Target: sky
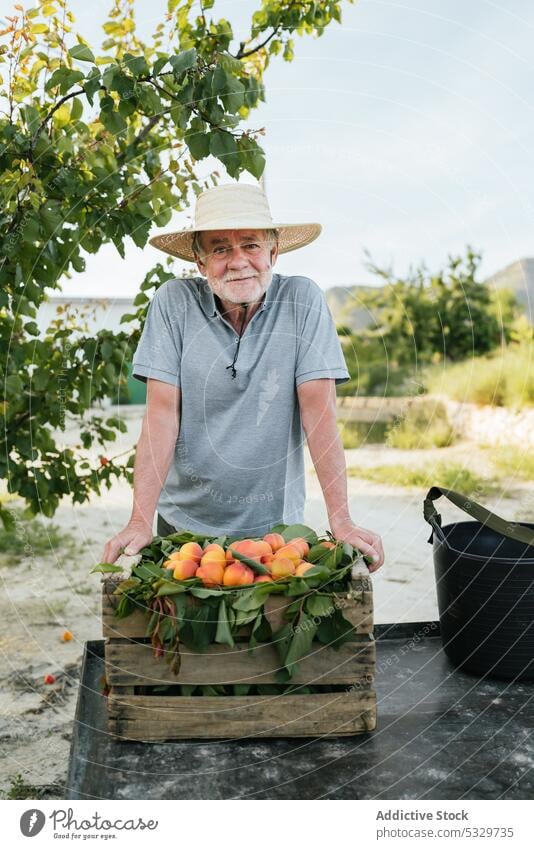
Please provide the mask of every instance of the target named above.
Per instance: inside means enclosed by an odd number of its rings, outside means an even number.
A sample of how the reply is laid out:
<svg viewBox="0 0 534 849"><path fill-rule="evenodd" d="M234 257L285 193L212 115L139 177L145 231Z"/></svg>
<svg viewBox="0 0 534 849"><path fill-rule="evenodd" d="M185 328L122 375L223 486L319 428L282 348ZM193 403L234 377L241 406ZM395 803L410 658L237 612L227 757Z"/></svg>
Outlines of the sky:
<svg viewBox="0 0 534 849"><path fill-rule="evenodd" d="M483 254L482 278L523 257L533 256L534 58L534 4L529 0L507 0L506 4L482 0L361 0L353 5L344 3L342 25L332 23L321 38L298 38L292 64L274 56L265 76L267 102L252 112L245 126L266 128L262 143L267 155L266 186L274 222L321 222L324 232L314 244L279 258L275 271L309 276L323 288L380 282L366 267L366 249L378 266L391 266L399 276L423 261L431 271L443 267L449 254L463 254L468 243ZM141 250L130 243L123 261L113 246L107 246L96 256L87 256L87 271L63 282L64 294L90 296L134 296L146 271L166 256L149 245ZM75 0L70 5L76 17L76 28L96 47L103 41L100 28L110 4L101 0L88 4ZM246 23L260 0L216 0L213 13L232 22L237 41L246 31ZM136 0L139 35L148 37L165 11L165 0ZM191 225L191 210L176 214L164 232ZM183 265L176 259L174 267L179 275ZM218 163L225 182L231 180Z"/></svg>

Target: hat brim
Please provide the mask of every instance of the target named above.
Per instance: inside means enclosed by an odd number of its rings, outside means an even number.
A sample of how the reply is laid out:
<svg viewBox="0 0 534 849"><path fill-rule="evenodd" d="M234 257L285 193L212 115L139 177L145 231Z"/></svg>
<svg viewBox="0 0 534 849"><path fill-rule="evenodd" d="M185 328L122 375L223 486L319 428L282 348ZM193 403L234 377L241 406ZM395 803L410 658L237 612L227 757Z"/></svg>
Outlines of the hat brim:
<svg viewBox="0 0 534 849"><path fill-rule="evenodd" d="M278 247L279 253L286 253L303 247L311 243L320 235L322 228L320 224L316 223L290 224L272 222L269 228L264 227L251 229L276 229L279 233L279 240ZM191 246L194 232L202 232L205 228L191 228L185 230L158 235L151 238L149 244L162 251L182 260L194 263L195 259ZM226 229L239 229L241 228L230 227Z"/></svg>

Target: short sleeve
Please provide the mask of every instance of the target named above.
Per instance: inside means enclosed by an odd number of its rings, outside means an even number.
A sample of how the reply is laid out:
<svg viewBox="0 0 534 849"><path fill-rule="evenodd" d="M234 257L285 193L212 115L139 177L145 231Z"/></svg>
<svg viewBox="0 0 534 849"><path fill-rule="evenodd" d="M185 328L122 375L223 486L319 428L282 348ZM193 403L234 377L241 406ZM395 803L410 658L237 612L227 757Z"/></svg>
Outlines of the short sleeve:
<svg viewBox="0 0 534 849"><path fill-rule="evenodd" d="M177 310L171 312L169 308L169 292L168 285L174 281L170 281L161 286L155 293L148 309L140 340L133 357L132 375L146 384L147 379L154 379L180 386L180 369L182 349L182 337L179 324Z"/></svg>
<svg viewBox="0 0 534 849"><path fill-rule="evenodd" d="M303 298L302 309L304 314L301 318L295 375L296 387L305 381L323 378L335 379L336 384L345 383L351 378L347 369L341 345L337 333L335 325L323 292L313 281L308 281L310 285L307 297Z"/></svg>

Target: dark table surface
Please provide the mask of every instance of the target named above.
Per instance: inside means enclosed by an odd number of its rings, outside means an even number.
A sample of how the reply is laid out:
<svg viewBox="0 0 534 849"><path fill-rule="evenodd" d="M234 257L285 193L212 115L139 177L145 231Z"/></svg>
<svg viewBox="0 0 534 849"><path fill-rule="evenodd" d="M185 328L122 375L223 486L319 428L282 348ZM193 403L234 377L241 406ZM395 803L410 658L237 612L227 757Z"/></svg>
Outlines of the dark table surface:
<svg viewBox="0 0 534 849"><path fill-rule="evenodd" d="M87 642L70 756L67 799L324 799L532 799L534 792L534 684L478 678L455 670L442 651L438 622L421 623L376 626L378 723L376 731L350 737L229 740L186 740L162 743L120 742L107 735L105 698L101 695L104 641Z"/></svg>

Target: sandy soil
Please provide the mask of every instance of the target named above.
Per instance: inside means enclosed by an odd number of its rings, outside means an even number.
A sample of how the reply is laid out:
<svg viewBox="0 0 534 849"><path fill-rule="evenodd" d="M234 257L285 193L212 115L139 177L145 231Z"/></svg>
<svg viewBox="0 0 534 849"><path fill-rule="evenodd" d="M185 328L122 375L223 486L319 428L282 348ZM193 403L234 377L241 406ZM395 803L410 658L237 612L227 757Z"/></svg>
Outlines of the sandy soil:
<svg viewBox="0 0 534 849"><path fill-rule="evenodd" d="M0 641L3 659L0 694L0 792L6 793L15 776L20 773L24 782L36 787L35 796L63 799L73 718L77 694L79 666L85 641L101 637L99 604L100 576L88 574L92 566L100 560L105 541L125 526L131 507L131 490L121 483L86 505L63 504L52 521L69 535L69 542L37 558L21 524L18 534L28 556L18 564L0 553L0 574L3 590L0 600ZM421 516L424 492L375 484L351 477L348 486L353 521L382 534L387 563L375 578L376 622L417 621L437 618L431 546L427 543L429 528ZM489 472L486 454L468 444L447 449L408 453L373 445L346 452L348 466L378 465L387 462L424 462L430 471L433 463L441 459L464 461L481 472ZM502 491L483 503L507 517L526 520L534 514L534 487L503 482ZM307 492L306 523L322 532L328 525L319 483L307 456ZM113 449L113 455L136 442L141 419L132 411L128 432ZM443 523L466 517L442 498ZM54 685L45 685L42 678L49 672L57 677ZM61 641L65 628L75 636L71 642ZM45 528L50 525L50 520L42 520Z"/></svg>

